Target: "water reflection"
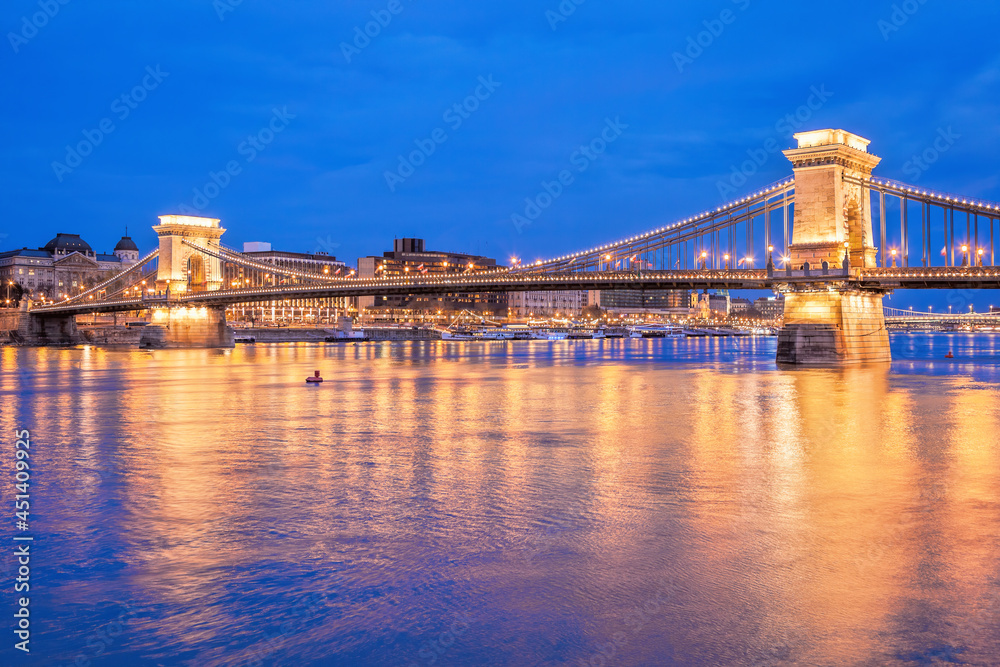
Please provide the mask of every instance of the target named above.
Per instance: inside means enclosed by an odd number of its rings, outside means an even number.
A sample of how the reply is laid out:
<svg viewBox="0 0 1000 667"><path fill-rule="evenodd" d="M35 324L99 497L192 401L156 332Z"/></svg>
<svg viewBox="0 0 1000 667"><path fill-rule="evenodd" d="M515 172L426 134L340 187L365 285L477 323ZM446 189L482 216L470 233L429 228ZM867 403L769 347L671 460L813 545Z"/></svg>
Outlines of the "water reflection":
<svg viewBox="0 0 1000 667"><path fill-rule="evenodd" d="M345 664L750 664L928 664L949 660L986 665L1000 650L997 641L1000 409L988 337L963 341L961 363L942 373L940 339L894 338L894 366L788 371L775 368L773 341L601 341L497 344L442 343L260 346L221 352L0 348L0 425L6 433L27 424L36 443L36 523L47 576L33 603L48 664L70 664L80 655L94 664ZM123 633L98 656L89 638L122 614L122 603L133 611ZM322 387L306 387L304 378L318 368L328 380Z"/></svg>

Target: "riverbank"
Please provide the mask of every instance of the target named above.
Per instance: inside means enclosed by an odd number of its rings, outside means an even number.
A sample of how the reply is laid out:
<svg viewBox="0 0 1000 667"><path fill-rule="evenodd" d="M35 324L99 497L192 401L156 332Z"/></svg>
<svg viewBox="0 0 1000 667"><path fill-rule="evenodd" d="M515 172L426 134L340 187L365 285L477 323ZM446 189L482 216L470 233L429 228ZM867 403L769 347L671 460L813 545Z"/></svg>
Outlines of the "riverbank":
<svg viewBox="0 0 1000 667"><path fill-rule="evenodd" d="M290 328L255 327L251 328L233 328L233 334L240 343L251 339L258 343L341 342L441 340L441 333L434 329L410 327L375 327L355 330L352 334L331 328ZM133 327L106 325L77 325L82 344L116 346L138 346L144 327ZM13 330L0 330L0 346L26 346L24 338Z"/></svg>
<svg viewBox="0 0 1000 667"><path fill-rule="evenodd" d="M434 329L411 327L372 327L346 332L330 328L284 328L257 327L253 328L233 328L234 336L237 340L250 338L259 343L305 342L349 342L399 340L439 340L441 336L440 332Z"/></svg>

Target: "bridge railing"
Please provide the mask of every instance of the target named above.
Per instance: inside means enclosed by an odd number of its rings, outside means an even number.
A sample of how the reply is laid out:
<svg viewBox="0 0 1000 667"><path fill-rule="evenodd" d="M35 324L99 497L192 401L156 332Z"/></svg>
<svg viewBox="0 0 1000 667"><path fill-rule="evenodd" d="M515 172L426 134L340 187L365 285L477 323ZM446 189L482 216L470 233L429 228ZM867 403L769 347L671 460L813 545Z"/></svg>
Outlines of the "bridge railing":
<svg viewBox="0 0 1000 667"><path fill-rule="evenodd" d="M774 247L776 263L787 253L792 237L792 210L795 202L794 179L782 179L744 198L647 232L559 257L520 264L514 270L523 272L591 271L614 267L631 268L637 266L667 268L707 265L716 268L724 264L733 266L742 261L761 265ZM945 266L970 265L995 266L994 227L1000 220L1000 203L916 186L885 178L860 178L844 176L845 182L862 186L869 195L860 204L863 215L878 213L877 228L865 247L876 250L879 268L905 267L918 262L909 251L919 243L919 264L930 267L938 261ZM886 196L890 203L899 200L900 220L898 234L888 220ZM783 233L771 222L772 213L782 208L780 223ZM943 259L937 257L935 244L940 237L944 239ZM967 214L956 231L955 212ZM909 203L922 205L918 216L909 210ZM945 211L945 220L939 215L932 222L932 206L934 211Z"/></svg>
<svg viewBox="0 0 1000 667"><path fill-rule="evenodd" d="M914 199L922 199L940 204L948 205L965 206L981 210L985 213L991 212L1000 216L1000 203L993 201L946 192L923 187L919 187L896 180L878 177L873 177L867 181L861 181L865 187L877 189L881 188L891 190L897 193L907 195Z"/></svg>
<svg viewBox="0 0 1000 667"><path fill-rule="evenodd" d="M961 313L920 311L883 307L884 317L899 320L930 320L953 321L965 321L1000 320L1000 312L974 313L976 312Z"/></svg>
<svg viewBox="0 0 1000 667"><path fill-rule="evenodd" d="M845 182L862 186L869 196L864 200L870 203L879 267L937 266L956 267L961 265L992 266L996 263L995 240L996 223L1000 220L1000 203L979 198L950 193L886 178L844 176ZM890 221L890 208L899 219Z"/></svg>
<svg viewBox="0 0 1000 667"><path fill-rule="evenodd" d="M285 267L277 263L256 260L249 257L244 253L220 243L219 246L228 260L256 270L270 271L269 273L320 281L347 279L349 273L354 273L351 269L347 268L341 273L330 274L299 270Z"/></svg>
<svg viewBox="0 0 1000 667"><path fill-rule="evenodd" d="M699 265L700 258L715 269L725 262L734 267L742 260L756 258L759 265L764 263L768 246L776 246L782 253L791 238L789 209L794 203L794 179L786 178L743 198L665 226L610 243L559 257L520 265L516 270L526 272L600 270L602 266L623 267L639 265L649 268L673 268L677 263L683 268ZM783 208L783 232L780 244L771 232L771 213ZM763 216L763 223L758 226L759 235L753 229L754 219ZM745 225L745 234L736 230L739 225Z"/></svg>
<svg viewBox="0 0 1000 667"><path fill-rule="evenodd" d="M254 260L235 250L226 247L220 244L217 251L212 248L208 248L184 239L182 242L202 253L218 259L223 262L234 264L267 274L272 274L320 282L334 281L343 279L347 276L328 275L290 269L276 264Z"/></svg>

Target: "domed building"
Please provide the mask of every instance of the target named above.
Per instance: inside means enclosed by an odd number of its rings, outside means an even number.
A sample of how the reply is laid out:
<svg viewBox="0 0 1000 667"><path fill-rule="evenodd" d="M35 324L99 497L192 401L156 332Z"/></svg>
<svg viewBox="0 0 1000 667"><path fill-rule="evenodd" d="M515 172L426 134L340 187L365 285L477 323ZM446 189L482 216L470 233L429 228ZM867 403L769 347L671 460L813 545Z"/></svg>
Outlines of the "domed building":
<svg viewBox="0 0 1000 667"><path fill-rule="evenodd" d="M0 281L20 284L33 299L47 298L57 300L69 294L78 293L106 279L136 263L139 258L139 250L134 241L126 235L116 245L113 254L97 253L79 234L59 233L52 240L36 250L25 248L0 253Z"/></svg>
<svg viewBox="0 0 1000 667"><path fill-rule="evenodd" d="M115 247L113 254L122 262L123 266L134 264L139 260L139 249L132 239L128 236L124 236Z"/></svg>
<svg viewBox="0 0 1000 667"><path fill-rule="evenodd" d="M77 234L58 233L56 237L40 249L46 251L55 256L59 256L71 254L74 252L79 252L85 256L90 257L95 257L95 254L90 245Z"/></svg>

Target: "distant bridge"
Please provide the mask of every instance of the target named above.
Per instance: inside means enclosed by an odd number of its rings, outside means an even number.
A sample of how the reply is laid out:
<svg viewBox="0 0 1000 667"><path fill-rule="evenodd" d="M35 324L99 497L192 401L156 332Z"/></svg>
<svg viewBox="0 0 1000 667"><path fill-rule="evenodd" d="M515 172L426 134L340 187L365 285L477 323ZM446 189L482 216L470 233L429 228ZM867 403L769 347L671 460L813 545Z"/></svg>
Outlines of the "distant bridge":
<svg viewBox="0 0 1000 667"><path fill-rule="evenodd" d="M920 327L953 328L969 326L974 327L986 326L991 327L1000 326L1000 312L989 312L985 313L967 312L956 313L944 312L924 312L891 308L886 307L884 311L886 324L891 327L908 328Z"/></svg>

